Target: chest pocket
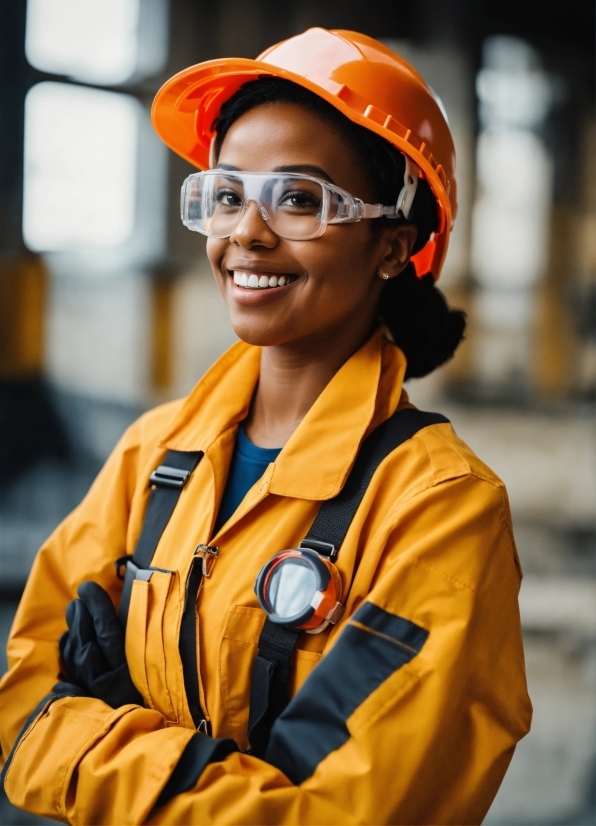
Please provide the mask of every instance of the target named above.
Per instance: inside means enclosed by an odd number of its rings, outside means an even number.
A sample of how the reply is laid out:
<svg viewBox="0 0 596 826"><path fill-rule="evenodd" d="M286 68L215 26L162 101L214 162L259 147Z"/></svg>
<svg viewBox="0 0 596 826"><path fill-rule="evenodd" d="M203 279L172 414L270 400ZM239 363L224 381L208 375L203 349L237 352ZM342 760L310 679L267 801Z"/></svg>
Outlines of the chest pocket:
<svg viewBox="0 0 596 826"><path fill-rule="evenodd" d="M233 738L242 750L248 748L247 736L252 670L258 651L259 637L266 618L262 609L242 606L234 606L229 613L220 645L218 661L219 677L225 714L224 726L217 736ZM321 658L322 654L296 648L293 654L291 671L288 685L289 695L293 696Z"/></svg>
<svg viewBox="0 0 596 826"><path fill-rule="evenodd" d="M160 712L169 723L177 723L179 717L173 698L182 696L182 676L176 636L179 625L180 601L176 599L167 600L171 592L177 585L178 574L170 571L151 570L139 572L141 576L133 581L126 631L126 655L132 679L148 706Z"/></svg>

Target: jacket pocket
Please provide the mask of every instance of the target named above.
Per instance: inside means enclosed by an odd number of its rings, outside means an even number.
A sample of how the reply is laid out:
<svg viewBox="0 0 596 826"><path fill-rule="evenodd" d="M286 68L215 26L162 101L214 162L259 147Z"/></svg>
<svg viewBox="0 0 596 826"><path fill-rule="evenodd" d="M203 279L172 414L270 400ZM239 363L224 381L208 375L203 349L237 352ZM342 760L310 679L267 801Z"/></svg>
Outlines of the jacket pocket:
<svg viewBox="0 0 596 826"><path fill-rule="evenodd" d="M259 637L265 621L265 615L262 609L242 606L233 606L228 616L220 645L218 663L220 684L225 715L222 729L218 735L233 738L242 750L248 748L247 732L248 726L252 668L258 651ZM293 696L322 656L321 654L296 648L293 655L289 684L289 696Z"/></svg>
<svg viewBox="0 0 596 826"><path fill-rule="evenodd" d="M176 690L179 681L178 664L174 659L177 652L174 633L173 637L174 643L168 638L168 628L177 627L176 617L165 616L169 613L168 598L177 575L170 571L153 570L149 572L141 572L149 578L138 578L133 581L126 633L126 656L133 682L144 697L147 705L163 714L167 721L174 724L179 722L172 697L177 695ZM179 606L173 608L179 612Z"/></svg>

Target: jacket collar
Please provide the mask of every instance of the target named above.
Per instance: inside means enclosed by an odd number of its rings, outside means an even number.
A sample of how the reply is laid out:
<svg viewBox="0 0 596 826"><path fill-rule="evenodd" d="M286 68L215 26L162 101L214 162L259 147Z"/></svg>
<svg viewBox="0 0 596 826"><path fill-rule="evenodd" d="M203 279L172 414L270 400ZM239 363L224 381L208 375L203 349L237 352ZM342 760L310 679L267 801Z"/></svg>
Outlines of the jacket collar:
<svg viewBox="0 0 596 826"><path fill-rule="evenodd" d="M313 500L324 500L337 495L343 486L363 438L373 429L407 401L402 385L406 362L402 352L385 338L381 328L344 364L329 383L286 444L274 464L270 465L264 477L269 493ZM246 418L259 375L261 349L239 342L227 351L204 376L183 404L161 445L169 449L185 451L200 450L206 452L225 431L235 427Z"/></svg>

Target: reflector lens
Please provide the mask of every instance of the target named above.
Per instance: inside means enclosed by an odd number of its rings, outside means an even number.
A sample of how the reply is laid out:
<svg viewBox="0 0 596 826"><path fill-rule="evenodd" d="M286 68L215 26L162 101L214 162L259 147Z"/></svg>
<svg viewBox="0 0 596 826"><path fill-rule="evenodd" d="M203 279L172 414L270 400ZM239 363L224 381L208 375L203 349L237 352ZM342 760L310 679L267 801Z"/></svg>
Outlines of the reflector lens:
<svg viewBox="0 0 596 826"><path fill-rule="evenodd" d="M307 610L315 596L317 583L315 573L310 565L301 558L285 559L284 564L278 564L272 572L269 578L268 587L266 596L273 613L280 617L290 618Z"/></svg>
<svg viewBox="0 0 596 826"><path fill-rule="evenodd" d="M270 561L261 568L255 583L255 592L260 604L273 623L301 629L311 633L318 633L336 620L331 618L333 611L338 607L341 596L341 581L339 575L332 562L311 549L300 548L281 551L274 555Z"/></svg>

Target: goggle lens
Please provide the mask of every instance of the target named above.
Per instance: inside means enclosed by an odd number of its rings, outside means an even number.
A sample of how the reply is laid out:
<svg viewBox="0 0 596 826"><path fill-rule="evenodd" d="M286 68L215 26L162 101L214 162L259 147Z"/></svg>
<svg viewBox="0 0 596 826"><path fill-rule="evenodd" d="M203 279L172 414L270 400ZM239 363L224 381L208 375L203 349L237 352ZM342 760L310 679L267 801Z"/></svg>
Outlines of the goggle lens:
<svg viewBox="0 0 596 826"><path fill-rule="evenodd" d="M268 222L274 233L283 238L294 240L307 240L318 236L324 231L326 224L338 211L337 206L338 196L334 193L330 194L320 182L309 177L295 174L267 174L253 173L239 174L211 171L188 177L182 192L182 221L190 229L212 237L223 238L230 236L251 204L255 204L264 220Z"/></svg>

